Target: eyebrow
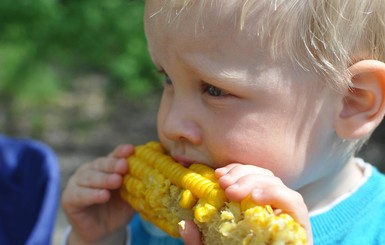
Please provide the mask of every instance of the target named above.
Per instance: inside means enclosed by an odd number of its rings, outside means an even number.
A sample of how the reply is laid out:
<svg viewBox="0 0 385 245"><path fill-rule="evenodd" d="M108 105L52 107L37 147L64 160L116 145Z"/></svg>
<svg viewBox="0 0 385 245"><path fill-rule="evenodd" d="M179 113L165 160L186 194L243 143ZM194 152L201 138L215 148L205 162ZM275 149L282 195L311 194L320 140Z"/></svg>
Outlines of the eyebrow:
<svg viewBox="0 0 385 245"><path fill-rule="evenodd" d="M246 69L240 70L242 69L223 69L220 64L209 59L200 54L194 55L189 54L188 57L184 56L180 57L183 63L196 73L205 79L209 81L215 81L219 82L232 83L237 82L239 85L241 81L245 82L250 81L246 78L248 77ZM207 72L211 70L216 72Z"/></svg>

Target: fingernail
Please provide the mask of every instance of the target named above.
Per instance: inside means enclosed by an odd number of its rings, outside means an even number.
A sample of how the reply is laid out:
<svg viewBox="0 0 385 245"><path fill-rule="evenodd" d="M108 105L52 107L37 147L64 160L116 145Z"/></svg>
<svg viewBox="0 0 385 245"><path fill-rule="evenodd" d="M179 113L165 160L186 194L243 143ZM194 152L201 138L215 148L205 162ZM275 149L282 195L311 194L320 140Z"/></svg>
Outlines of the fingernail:
<svg viewBox="0 0 385 245"><path fill-rule="evenodd" d="M119 149L118 150L119 154L126 154L126 153L131 151L133 147L130 145L121 145Z"/></svg>
<svg viewBox="0 0 385 245"><path fill-rule="evenodd" d="M183 220L181 220L178 224L182 231L186 230L185 229L186 222Z"/></svg>
<svg viewBox="0 0 385 245"><path fill-rule="evenodd" d="M217 175L221 175L225 174L225 172L226 170L222 168L218 168L216 169L215 170L215 174Z"/></svg>

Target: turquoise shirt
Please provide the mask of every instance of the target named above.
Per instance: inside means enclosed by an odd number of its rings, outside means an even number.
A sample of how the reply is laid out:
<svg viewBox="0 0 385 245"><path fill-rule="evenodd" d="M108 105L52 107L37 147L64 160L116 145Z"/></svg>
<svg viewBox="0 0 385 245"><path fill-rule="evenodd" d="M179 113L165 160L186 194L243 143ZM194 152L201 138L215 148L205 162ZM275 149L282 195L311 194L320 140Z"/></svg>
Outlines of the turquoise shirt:
<svg viewBox="0 0 385 245"><path fill-rule="evenodd" d="M378 171L375 167L371 167L372 173L366 183L362 185L359 189L347 198L326 212L311 217L311 221L314 241L314 245L368 245L372 244L380 245L385 244L385 176Z"/></svg>
<svg viewBox="0 0 385 245"><path fill-rule="evenodd" d="M139 215L136 215L133 219L130 225L130 231L131 241L130 245L182 245L185 243L180 239L173 238L148 222L141 219Z"/></svg>

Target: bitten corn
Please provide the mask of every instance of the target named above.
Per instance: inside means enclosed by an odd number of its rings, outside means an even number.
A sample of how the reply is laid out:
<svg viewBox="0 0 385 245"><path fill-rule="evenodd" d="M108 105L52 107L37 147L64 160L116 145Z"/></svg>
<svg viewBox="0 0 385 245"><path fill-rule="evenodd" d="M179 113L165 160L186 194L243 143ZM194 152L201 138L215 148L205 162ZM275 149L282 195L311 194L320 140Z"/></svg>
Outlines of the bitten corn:
<svg viewBox="0 0 385 245"><path fill-rule="evenodd" d="M205 244L213 245L218 244L288 244L297 245L306 244L306 231L287 214L275 215L270 205L258 206L247 198L240 203L229 201L226 197L224 192L219 186L214 175L214 170L202 164L193 164L188 169L175 162L171 157L166 154L159 142L150 142L145 145L137 146L134 155L128 158L129 172L124 178L124 183L121 189L121 197L133 206L141 215L145 219L153 223L173 237L179 237L178 224L183 220L193 220L198 226L202 233Z"/></svg>

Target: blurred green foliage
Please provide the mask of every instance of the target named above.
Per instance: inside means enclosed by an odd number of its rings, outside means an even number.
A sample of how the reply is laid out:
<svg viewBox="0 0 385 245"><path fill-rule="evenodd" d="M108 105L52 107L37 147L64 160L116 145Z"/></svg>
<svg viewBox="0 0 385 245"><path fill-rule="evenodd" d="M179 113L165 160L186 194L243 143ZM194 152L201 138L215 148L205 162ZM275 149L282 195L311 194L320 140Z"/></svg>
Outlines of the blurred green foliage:
<svg viewBox="0 0 385 245"><path fill-rule="evenodd" d="M74 77L87 73L97 73L106 76L110 81L106 89L131 96L144 93L153 87L156 80L155 74L151 72L152 66L146 51L146 44L143 31L143 0L84 0L80 1L70 0L1 0L0 5L0 94L2 99L11 100L15 103L33 103L38 105L54 99L60 90L70 88Z"/></svg>
<svg viewBox="0 0 385 245"><path fill-rule="evenodd" d="M108 80L104 89L108 97L131 97L140 96L151 91L157 84L158 78L150 61L146 48L146 43L143 30L143 15L144 1L140 0L23 0L0 0L0 106L7 125L11 125L21 113L16 111L27 106L44 107L45 105L54 103L62 91L68 91L75 88L76 78L89 74L99 74Z"/></svg>

